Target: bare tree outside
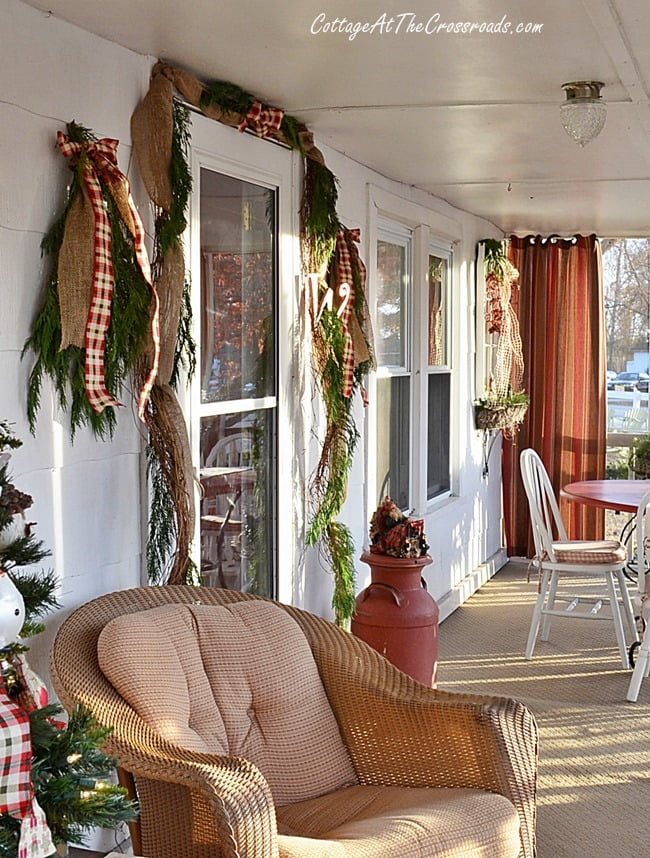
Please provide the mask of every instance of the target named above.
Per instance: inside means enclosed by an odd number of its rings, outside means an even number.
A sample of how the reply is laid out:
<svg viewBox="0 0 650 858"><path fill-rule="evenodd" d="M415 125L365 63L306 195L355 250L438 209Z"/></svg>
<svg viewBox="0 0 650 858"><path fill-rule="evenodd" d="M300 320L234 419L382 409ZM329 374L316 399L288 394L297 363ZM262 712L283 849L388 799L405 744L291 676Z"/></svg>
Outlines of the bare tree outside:
<svg viewBox="0 0 650 858"><path fill-rule="evenodd" d="M630 453L635 439L647 436L649 431L648 408L648 380L640 381L639 375L650 373L650 239L642 238L600 240L603 253L603 275L608 375L625 373L607 381L608 424L607 473L609 478L627 478L633 475L630 465ZM608 512L606 528L609 536L616 536L620 521Z"/></svg>
<svg viewBox="0 0 650 858"><path fill-rule="evenodd" d="M628 362L633 360L636 353L650 353L650 239L641 238L637 239L611 239L602 241L604 285L605 315L607 342L608 368L618 373L628 369ZM646 357L644 366L635 368L649 373L648 358Z"/></svg>

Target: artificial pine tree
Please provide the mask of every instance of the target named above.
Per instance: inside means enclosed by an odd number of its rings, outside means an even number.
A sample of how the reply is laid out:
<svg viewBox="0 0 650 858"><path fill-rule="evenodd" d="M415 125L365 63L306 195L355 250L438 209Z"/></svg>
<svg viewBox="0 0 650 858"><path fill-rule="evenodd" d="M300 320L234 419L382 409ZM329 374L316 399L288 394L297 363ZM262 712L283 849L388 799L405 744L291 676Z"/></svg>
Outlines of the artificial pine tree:
<svg viewBox="0 0 650 858"><path fill-rule="evenodd" d="M55 844L83 844L85 835L95 827L114 828L135 818L135 806L126 798L126 791L111 781L116 762L102 753L100 747L109 732L96 723L89 712L79 709L72 713L66 725L61 719L62 710L58 705L44 704L25 679L29 673L23 654L30 648L23 642L44 629L40 619L44 613L58 606L55 596L56 579L53 573L42 574L25 572L20 568L38 563L49 554L42 542L35 538L24 514L32 504L32 498L15 487L8 472L8 451L21 445L7 421L0 421L0 568L6 571L22 595L25 606L25 621L18 640L0 650L2 677L9 696L29 712L32 750L32 779L37 801L44 812ZM0 814L0 858L17 858L21 821L8 814Z"/></svg>

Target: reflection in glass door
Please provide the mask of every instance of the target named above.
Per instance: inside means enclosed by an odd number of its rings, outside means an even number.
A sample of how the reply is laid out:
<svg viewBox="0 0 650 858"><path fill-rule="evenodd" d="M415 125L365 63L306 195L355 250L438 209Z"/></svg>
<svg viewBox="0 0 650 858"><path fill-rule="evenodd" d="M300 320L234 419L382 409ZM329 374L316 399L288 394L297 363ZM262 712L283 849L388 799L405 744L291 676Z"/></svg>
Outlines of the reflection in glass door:
<svg viewBox="0 0 650 858"><path fill-rule="evenodd" d="M207 584L272 596L275 592L275 528L277 394L276 385L277 191L203 168L200 175L201 295L200 346L201 430L200 434L201 518L201 572Z"/></svg>

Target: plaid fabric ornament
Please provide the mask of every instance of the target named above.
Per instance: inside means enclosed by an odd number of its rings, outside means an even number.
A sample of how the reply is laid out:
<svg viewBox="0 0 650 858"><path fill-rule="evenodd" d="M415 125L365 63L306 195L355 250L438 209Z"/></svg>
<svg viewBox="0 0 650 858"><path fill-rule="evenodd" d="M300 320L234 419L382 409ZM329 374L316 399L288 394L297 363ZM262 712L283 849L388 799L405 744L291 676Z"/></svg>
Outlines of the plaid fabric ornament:
<svg viewBox="0 0 650 858"><path fill-rule="evenodd" d="M57 134L57 143L63 155L81 164L81 170L95 219L93 292L85 333L85 361L84 370L86 393L92 408L99 413L107 406L121 405L106 388L105 361L106 337L111 322L114 275L112 256L112 234L100 179L109 185L122 186L127 203L138 265L153 294L152 337L154 348L152 366L139 395L138 408L140 419L144 420L144 413L158 369L160 349L159 320L159 302L157 292L152 281L142 222L132 199L128 181L117 165L117 139L106 138L85 144L76 143L59 130Z"/></svg>
<svg viewBox="0 0 650 858"><path fill-rule="evenodd" d="M262 102L255 100L249 110L243 118L238 127L238 130L243 133L248 127L259 137L267 137L270 133L279 131L281 126L284 115L284 111L276 107L264 106Z"/></svg>
<svg viewBox="0 0 650 858"><path fill-rule="evenodd" d="M54 853L55 849L45 815L35 799L32 781L32 753L29 716L20 706L13 702L7 693L4 681L0 681L0 814L8 814L21 821L18 858L48 858Z"/></svg>
<svg viewBox="0 0 650 858"><path fill-rule="evenodd" d="M44 812L34 797L30 812L23 820L21 826L18 853L18 858L49 858L56 850Z"/></svg>
<svg viewBox="0 0 650 858"><path fill-rule="evenodd" d="M0 813L6 813L20 819L24 818L30 812L33 793L31 781L32 756L29 717L19 706L12 701L7 693L4 682L0 683Z"/></svg>

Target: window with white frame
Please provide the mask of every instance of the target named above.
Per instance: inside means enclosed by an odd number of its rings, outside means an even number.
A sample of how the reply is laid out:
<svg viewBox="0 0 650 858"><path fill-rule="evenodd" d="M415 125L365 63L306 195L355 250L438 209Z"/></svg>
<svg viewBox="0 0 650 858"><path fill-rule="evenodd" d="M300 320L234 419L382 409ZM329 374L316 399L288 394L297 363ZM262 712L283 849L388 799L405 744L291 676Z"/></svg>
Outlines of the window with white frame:
<svg viewBox="0 0 650 858"><path fill-rule="evenodd" d="M377 373L376 388L376 442L375 479L378 502L389 494L400 508L423 511L428 503L449 494L451 489L450 462L451 376L448 311L451 273L451 247L435 241L428 227L421 225L414 227L382 219L377 223L375 304Z"/></svg>

